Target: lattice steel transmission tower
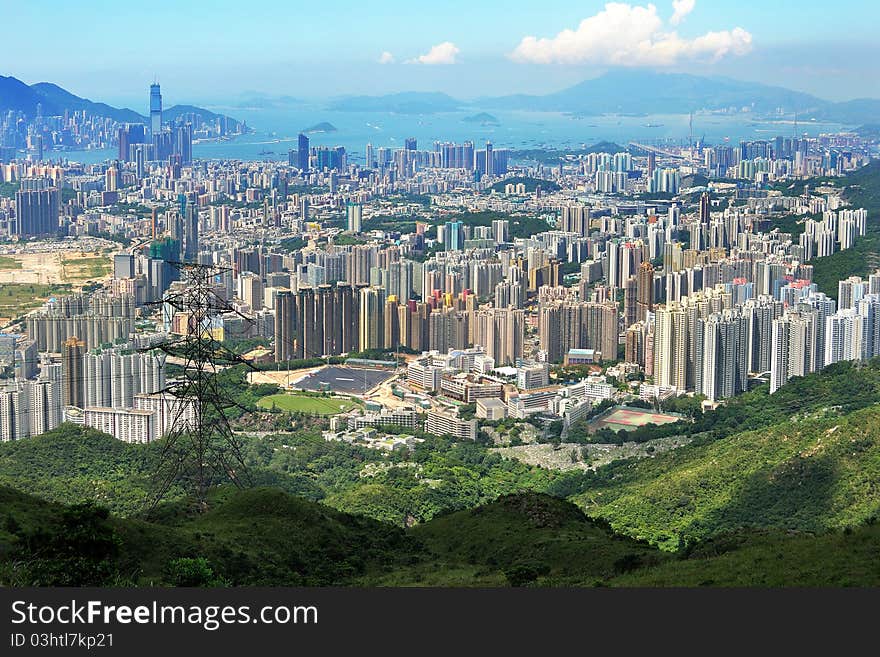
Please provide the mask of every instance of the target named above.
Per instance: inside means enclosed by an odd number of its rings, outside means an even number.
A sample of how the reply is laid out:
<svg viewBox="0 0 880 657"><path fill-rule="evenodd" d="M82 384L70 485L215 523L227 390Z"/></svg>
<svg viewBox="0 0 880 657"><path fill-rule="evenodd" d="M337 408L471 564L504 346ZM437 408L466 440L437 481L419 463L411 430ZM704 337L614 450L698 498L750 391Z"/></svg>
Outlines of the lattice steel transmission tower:
<svg viewBox="0 0 880 657"><path fill-rule="evenodd" d="M154 480L155 492L151 505L159 504L174 484L180 484L194 496L200 508L206 508L208 490L212 484L222 481L230 481L241 488L250 482L242 456L240 443L229 425L227 410L233 407L243 408L224 392L221 377L222 370L241 364L253 367L217 340L213 325L214 318L223 313L233 313L251 321L233 308L215 289L217 278L230 269L222 266L172 262L172 266L179 270L184 284L181 288L168 290L161 302L162 312L171 312L172 318L182 313L186 320L186 329L178 336L154 347L167 353L167 362L182 366L182 374L171 381L162 392L162 411L173 418L166 433Z"/></svg>

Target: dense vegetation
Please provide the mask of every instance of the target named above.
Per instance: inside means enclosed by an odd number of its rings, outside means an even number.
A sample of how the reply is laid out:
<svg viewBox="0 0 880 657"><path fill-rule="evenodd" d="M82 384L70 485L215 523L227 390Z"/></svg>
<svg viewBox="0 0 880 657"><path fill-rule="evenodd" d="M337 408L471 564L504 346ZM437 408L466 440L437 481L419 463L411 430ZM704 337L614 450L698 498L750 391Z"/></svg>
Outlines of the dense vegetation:
<svg viewBox="0 0 880 657"><path fill-rule="evenodd" d="M868 442L856 462L849 462L845 451L850 445L850 417L856 411L860 426L873 428L880 394L880 361L859 365L842 362L803 379L795 379L771 397L765 386L736 398L714 411L703 414L697 404L675 403L670 409L692 418L668 425L644 427L629 435L639 441L671 436L689 436L692 445L644 461L616 463L593 472L548 470L505 459L483 443L461 443L424 434L415 450L389 453L321 438L322 421L308 414L273 412L269 428L289 432L256 438L241 436L244 456L252 483L273 486L335 508L401 526L424 522L450 511L472 508L506 494L530 490L574 498L593 515L606 517L617 530L671 549L745 524L811 529L852 525L870 517L880 501L877 491L858 487L849 476L829 482L831 492L853 496L845 508L822 508L821 467L862 477L871 472L874 449ZM38 438L0 445L0 483L57 502L98 502L117 514L134 517L143 511L160 445L128 445L91 430L67 424ZM830 465L807 459L803 467L820 469L800 489L809 498L797 498L802 512L785 520L777 510L755 506L756 514L748 523L730 507L734 497L751 494L770 495L769 489L754 493L762 477L778 477L821 433L836 424L842 426L823 442ZM230 388L239 406L233 411L245 419L261 397L276 392L274 385ZM183 490L173 489L170 500L183 498ZM830 448L840 440L839 451ZM800 438L780 440L791 434Z"/></svg>
<svg viewBox="0 0 880 657"><path fill-rule="evenodd" d="M880 564L877 559L880 526L869 526L846 532L817 534L746 530L720 536L673 557L637 541L616 535L602 522L589 519L570 503L538 494L506 496L484 506L444 516L408 530L341 513L273 489L213 490L209 511L195 514L184 504L168 504L144 520L120 519L93 505L61 506L0 486L0 585L157 586L300 585L538 586L877 585L880 581Z"/></svg>
<svg viewBox="0 0 880 657"><path fill-rule="evenodd" d="M545 219L531 215L511 214L492 211L481 211L479 212L468 212L450 216L445 220L450 221L458 220L469 226L491 226L493 220L509 220L510 235L511 239L529 237L537 233L552 229Z"/></svg>
<svg viewBox="0 0 880 657"><path fill-rule="evenodd" d="M337 509L400 525L422 522L444 512L473 507L502 495L525 490L546 490L565 474L505 460L482 445L458 442L425 434L414 452L389 453L339 442L326 442L311 417L300 420L288 413L290 432L259 438L241 437L248 478L255 484L272 486L314 500L320 500ZM0 483L57 502L96 502L123 516L136 516L143 512L153 490L150 479L156 471L161 444L139 445L125 444L97 431L64 424L57 429L34 439L0 444ZM167 499L178 500L185 494L182 488L173 488Z"/></svg>
<svg viewBox="0 0 880 657"><path fill-rule="evenodd" d="M606 518L616 530L666 548L676 550L688 544L743 527L764 527L818 531L833 528L853 527L876 517L880 495L876 482L880 480L880 447L873 438L880 430L880 416L876 409L864 409L848 417L812 418L778 425L768 430L744 432L709 444L699 441L648 460L615 464L586 479L584 488L575 498L591 515Z"/></svg>

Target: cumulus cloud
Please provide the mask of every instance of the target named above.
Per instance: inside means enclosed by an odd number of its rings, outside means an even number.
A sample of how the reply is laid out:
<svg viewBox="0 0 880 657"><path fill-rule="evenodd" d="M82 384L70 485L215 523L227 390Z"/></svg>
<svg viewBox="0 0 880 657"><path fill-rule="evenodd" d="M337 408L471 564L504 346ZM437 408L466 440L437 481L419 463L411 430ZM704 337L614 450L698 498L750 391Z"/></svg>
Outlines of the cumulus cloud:
<svg viewBox="0 0 880 657"><path fill-rule="evenodd" d="M509 57L517 62L547 64L591 64L607 66L671 66L683 60L716 60L728 55L743 55L751 51L752 35L740 27L729 30L713 31L692 39L682 38L674 31L666 28L654 5L636 6L624 3L607 3L602 11L582 21L576 29L565 29L552 38L524 37ZM681 0L676 3L676 12L693 9L694 0Z"/></svg>
<svg viewBox="0 0 880 657"><path fill-rule="evenodd" d="M388 51L383 51L378 60L378 63L383 64L390 64L395 62L395 58L393 54Z"/></svg>
<svg viewBox="0 0 880 657"><path fill-rule="evenodd" d="M456 63L456 58L460 50L454 43L447 41L434 46L426 53L410 61L410 63L419 63L427 65L450 65Z"/></svg>
<svg viewBox="0 0 880 657"><path fill-rule="evenodd" d="M674 13L670 20L671 25L677 25L681 23L686 16L692 12L696 4L696 0L673 0L673 7Z"/></svg>

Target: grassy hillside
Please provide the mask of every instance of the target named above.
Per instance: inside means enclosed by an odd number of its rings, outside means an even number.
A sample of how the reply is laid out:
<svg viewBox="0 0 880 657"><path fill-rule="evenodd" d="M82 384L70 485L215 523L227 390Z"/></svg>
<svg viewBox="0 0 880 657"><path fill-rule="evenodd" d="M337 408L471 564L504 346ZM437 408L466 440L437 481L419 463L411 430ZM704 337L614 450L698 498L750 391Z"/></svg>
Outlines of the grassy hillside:
<svg viewBox="0 0 880 657"><path fill-rule="evenodd" d="M595 585L638 567L662 563L668 560L667 556L645 544L612 533L606 524L589 519L571 503L541 494L522 494L502 497L487 505L443 516L411 529L410 535L421 542L430 556L409 567L396 570L375 582L382 585L459 586L482 586L535 584L545 586L574 585Z"/></svg>
<svg viewBox="0 0 880 657"><path fill-rule="evenodd" d="M148 521L116 518L91 505L62 506L0 486L0 585L187 586L281 585L480 586L769 586L844 586L880 584L880 526L865 526L852 531L812 535L799 532L741 531L718 537L675 556L613 533L603 523L590 520L572 504L540 494L507 495L485 506L444 516L407 531L331 510L323 506L270 489L214 490L210 512L195 515L183 504L162 506Z"/></svg>
<svg viewBox="0 0 880 657"><path fill-rule="evenodd" d="M528 490L544 491L566 475L504 459L481 445L428 436L413 452L386 452L322 439L318 428L296 428L293 433L256 438L241 437L244 457L253 485L274 487L349 513L365 516L400 526L428 520L438 514L477 506L502 495ZM144 511L153 491L151 481L162 444L129 445L107 435L75 425L65 425L36 438L0 444L0 484L29 492L51 501L72 503L95 502L122 516L135 517ZM166 498L171 501L182 499L185 491L175 486Z"/></svg>
<svg viewBox="0 0 880 657"><path fill-rule="evenodd" d="M30 439L0 444L0 484L28 492L51 501L73 503L92 501L123 514L132 513L142 508L150 490L149 476L155 469L154 455L156 450L146 446L126 444L96 430L70 425L64 425L57 430ZM175 489L171 496L179 496L181 492Z"/></svg>
<svg viewBox="0 0 880 657"><path fill-rule="evenodd" d="M612 586L682 587L705 586L746 587L781 587L785 586L830 587L878 586L880 580L880 526L872 525L848 531L814 535L773 531L745 531L719 537L700 546L685 558L666 561L650 568L642 568L620 576L611 581Z"/></svg>
<svg viewBox="0 0 880 657"><path fill-rule="evenodd" d="M872 407L843 416L796 418L765 429L744 432L711 442L696 441L690 445L648 460L615 464L588 478L583 491L575 498L590 514L606 519L615 530L672 551L687 544L742 527L755 527L820 531L857 525L880 515L880 408Z"/></svg>
<svg viewBox="0 0 880 657"><path fill-rule="evenodd" d="M400 530L365 518L353 517L273 489L239 491L215 490L212 509L204 514L192 514L185 505L165 505L148 521L116 518L91 505L63 507L0 486L0 584L19 585L145 585L189 583L199 585L322 585L346 582L370 569L380 571L418 554L419 546Z"/></svg>

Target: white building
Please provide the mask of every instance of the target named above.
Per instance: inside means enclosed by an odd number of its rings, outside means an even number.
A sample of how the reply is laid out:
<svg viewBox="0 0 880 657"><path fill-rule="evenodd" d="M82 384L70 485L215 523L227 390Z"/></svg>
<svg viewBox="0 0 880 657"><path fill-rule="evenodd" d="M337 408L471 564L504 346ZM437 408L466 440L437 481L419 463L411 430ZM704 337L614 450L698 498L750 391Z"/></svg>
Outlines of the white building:
<svg viewBox="0 0 880 657"><path fill-rule="evenodd" d="M476 417L493 421L506 418L507 414L507 406L504 401L498 398L487 398L476 400Z"/></svg>
<svg viewBox="0 0 880 657"><path fill-rule="evenodd" d="M147 410L89 407L83 411L85 425L111 435L115 438L124 442L146 444L158 438L156 414Z"/></svg>
<svg viewBox="0 0 880 657"><path fill-rule="evenodd" d="M462 420L452 413L433 411L428 413L427 419L425 425L425 432L440 436L449 435L462 440L476 440L478 423L475 419L469 420Z"/></svg>

